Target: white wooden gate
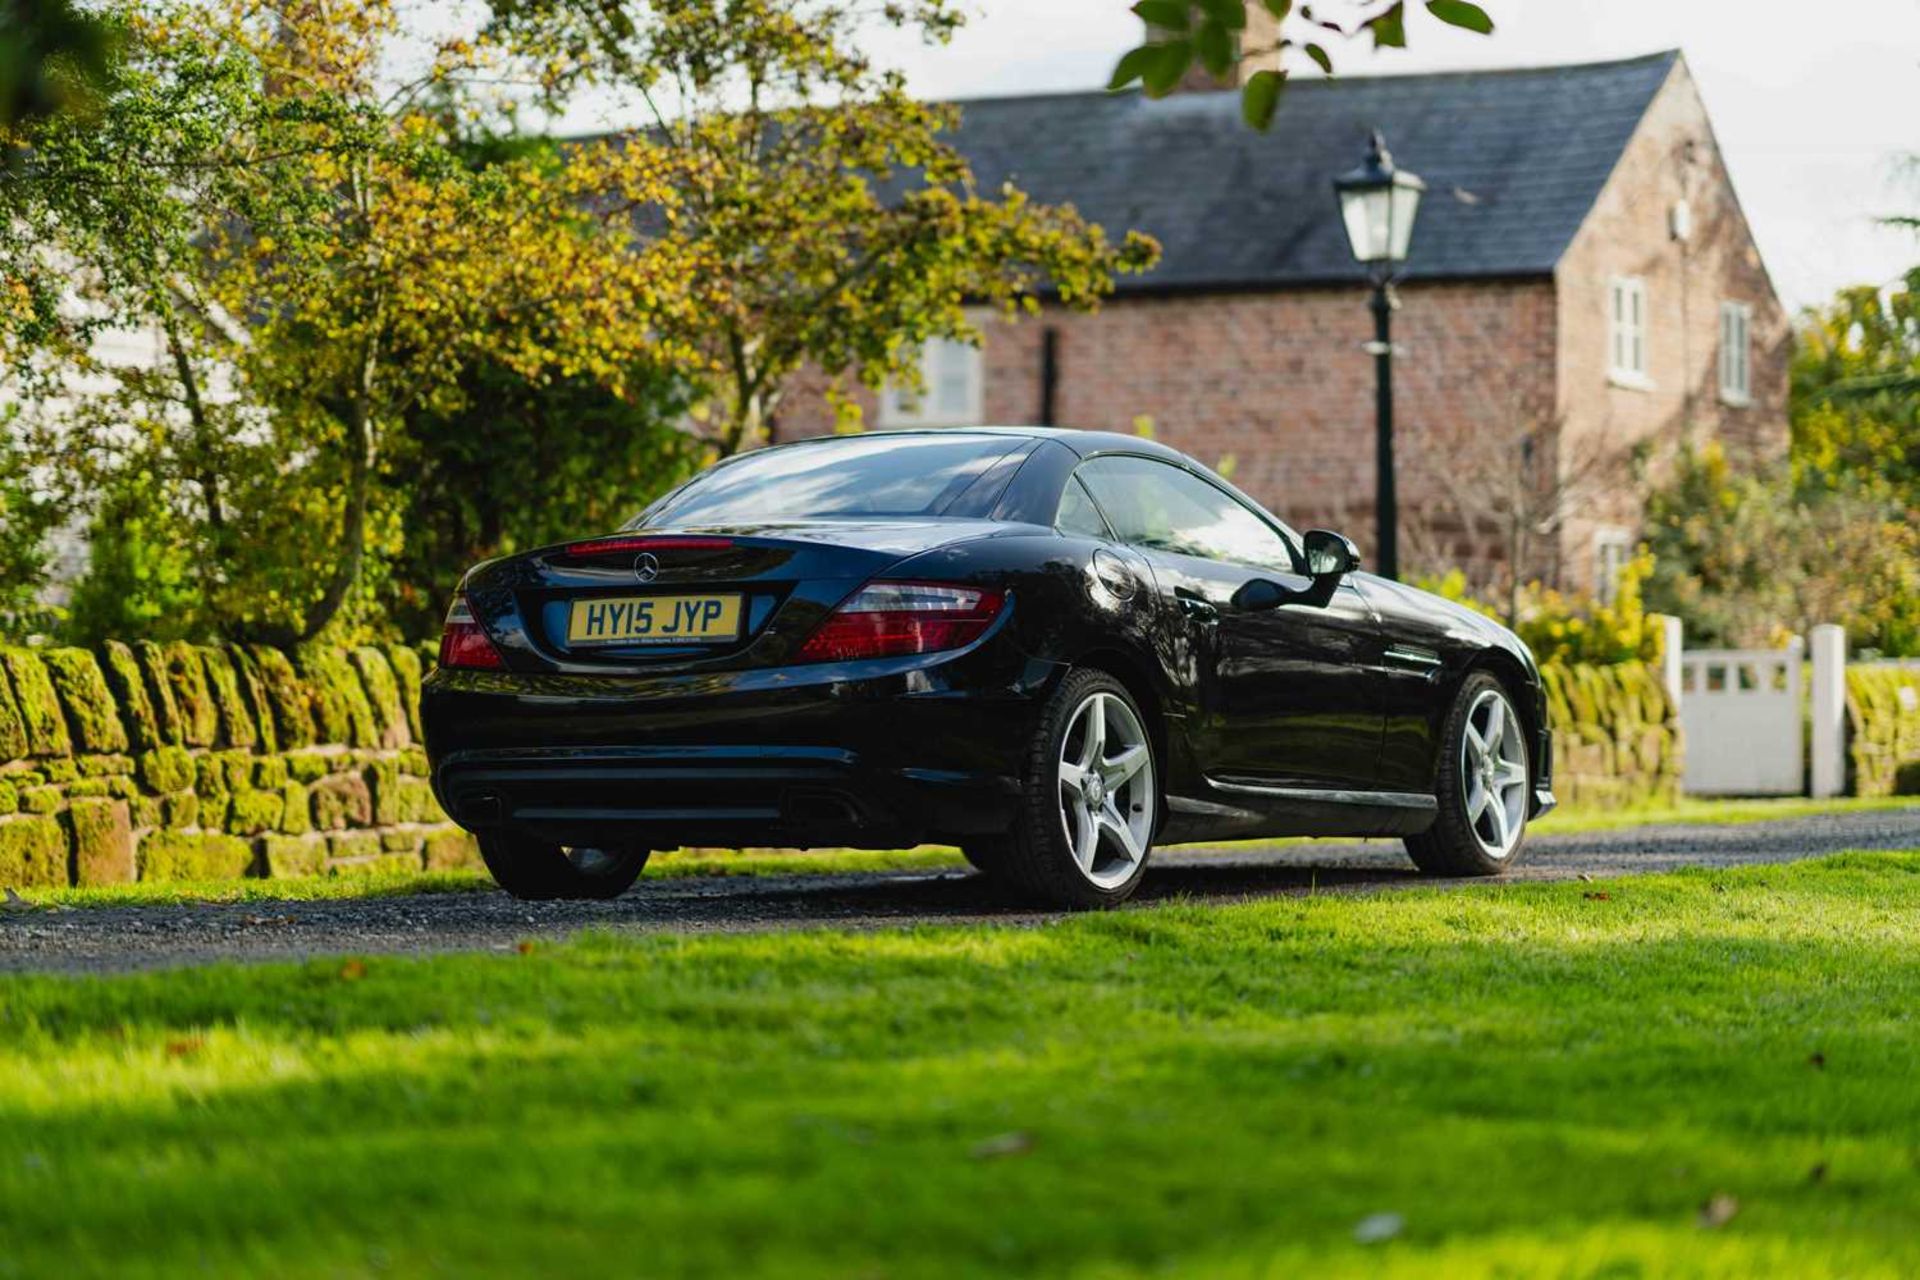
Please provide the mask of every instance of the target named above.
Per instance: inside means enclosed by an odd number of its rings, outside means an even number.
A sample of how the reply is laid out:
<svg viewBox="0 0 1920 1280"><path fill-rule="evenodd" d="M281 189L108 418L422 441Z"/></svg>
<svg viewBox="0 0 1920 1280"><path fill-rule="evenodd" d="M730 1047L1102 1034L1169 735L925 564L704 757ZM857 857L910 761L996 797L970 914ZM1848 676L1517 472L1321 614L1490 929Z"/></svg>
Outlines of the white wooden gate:
<svg viewBox="0 0 1920 1280"><path fill-rule="evenodd" d="M1803 642L1796 637L1787 649L1767 651L1719 650L1686 651L1681 655L1681 718L1686 741L1683 786L1687 793L1709 795L1778 795L1803 793L1805 787L1802 694Z"/></svg>

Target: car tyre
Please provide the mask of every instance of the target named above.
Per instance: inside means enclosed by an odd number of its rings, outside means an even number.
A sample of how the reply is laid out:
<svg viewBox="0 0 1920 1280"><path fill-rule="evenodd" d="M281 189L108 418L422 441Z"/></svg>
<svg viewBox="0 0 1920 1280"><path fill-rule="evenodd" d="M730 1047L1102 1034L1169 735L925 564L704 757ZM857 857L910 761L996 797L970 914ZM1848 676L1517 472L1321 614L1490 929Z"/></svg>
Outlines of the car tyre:
<svg viewBox="0 0 1920 1280"><path fill-rule="evenodd" d="M516 833L490 832L477 837L482 858L497 884L515 898L526 900L608 900L619 897L637 880L651 855L647 848L598 849L582 847L566 847Z"/></svg>
<svg viewBox="0 0 1920 1280"><path fill-rule="evenodd" d="M1518 862L1524 850L1532 798L1531 752L1525 723L1516 713L1509 689L1490 673L1474 673L1463 683L1444 725L1436 779L1437 819L1427 832L1404 839L1405 846L1414 863L1426 874L1450 877L1482 877L1502 874Z"/></svg>
<svg viewBox="0 0 1920 1280"><path fill-rule="evenodd" d="M1002 876L1026 896L1073 910L1115 907L1134 894L1148 864L1160 803L1152 741L1145 716L1121 682L1100 670L1084 669L1070 673L1047 701L1023 757L1018 815L1003 845L986 845L983 870Z"/></svg>

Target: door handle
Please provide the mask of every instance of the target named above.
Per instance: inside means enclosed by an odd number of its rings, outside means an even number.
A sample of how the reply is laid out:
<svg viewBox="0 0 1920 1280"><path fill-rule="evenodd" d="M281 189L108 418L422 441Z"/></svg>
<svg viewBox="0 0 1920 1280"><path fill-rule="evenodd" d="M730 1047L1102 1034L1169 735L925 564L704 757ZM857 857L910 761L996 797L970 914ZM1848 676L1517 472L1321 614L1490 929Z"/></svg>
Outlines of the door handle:
<svg viewBox="0 0 1920 1280"><path fill-rule="evenodd" d="M1218 622L1219 612L1217 607L1205 600L1195 596L1181 595L1178 600L1184 615L1193 621L1204 624L1212 624Z"/></svg>

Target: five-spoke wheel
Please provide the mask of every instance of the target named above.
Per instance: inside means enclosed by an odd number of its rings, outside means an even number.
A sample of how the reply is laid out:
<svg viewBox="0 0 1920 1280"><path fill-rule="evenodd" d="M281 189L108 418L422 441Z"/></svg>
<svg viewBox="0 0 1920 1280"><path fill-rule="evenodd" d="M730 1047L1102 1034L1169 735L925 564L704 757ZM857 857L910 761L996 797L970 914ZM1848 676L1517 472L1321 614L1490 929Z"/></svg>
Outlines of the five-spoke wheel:
<svg viewBox="0 0 1920 1280"><path fill-rule="evenodd" d="M1023 801L1009 835L968 844L965 855L979 868L1008 882L1028 896L1069 907L1111 907L1131 896L1146 868L1159 814L1155 751L1147 720L1125 685L1104 671L1085 669L1073 671L1047 699L1022 764Z"/></svg>
<svg viewBox="0 0 1920 1280"><path fill-rule="evenodd" d="M1058 763L1060 813L1076 865L1092 884L1110 890L1129 881L1144 862L1154 826L1155 798L1151 745L1137 713L1122 696L1101 689L1088 693L1070 716Z"/></svg>
<svg viewBox="0 0 1920 1280"><path fill-rule="evenodd" d="M1500 874L1519 857L1532 804L1530 759L1526 723L1517 715L1506 687L1489 673L1475 673L1465 681L1444 726L1436 788L1438 813L1429 831L1406 839L1406 848L1418 866L1429 873L1456 876Z"/></svg>

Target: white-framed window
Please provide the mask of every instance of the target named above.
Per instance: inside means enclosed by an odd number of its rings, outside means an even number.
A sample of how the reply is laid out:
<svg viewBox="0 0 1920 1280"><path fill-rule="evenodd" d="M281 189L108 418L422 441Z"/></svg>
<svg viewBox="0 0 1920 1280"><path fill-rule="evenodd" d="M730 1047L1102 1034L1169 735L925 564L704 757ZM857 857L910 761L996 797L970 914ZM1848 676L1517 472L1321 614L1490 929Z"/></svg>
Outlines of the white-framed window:
<svg viewBox="0 0 1920 1280"><path fill-rule="evenodd" d="M1745 405L1751 402L1751 341L1750 337L1751 309L1747 304L1723 300L1720 307L1719 388L1721 400L1731 405Z"/></svg>
<svg viewBox="0 0 1920 1280"><path fill-rule="evenodd" d="M1632 536L1627 529L1608 527L1596 531L1593 542L1594 560L1594 594L1600 604L1610 606L1617 602L1623 573L1633 556L1634 548Z"/></svg>
<svg viewBox="0 0 1920 1280"><path fill-rule="evenodd" d="M880 403L880 424L887 427L980 425L983 413L983 365L981 348L968 343L937 337L922 344L919 361L923 391L891 383L882 392Z"/></svg>
<svg viewBox="0 0 1920 1280"><path fill-rule="evenodd" d="M1609 369L1612 381L1631 386L1651 385L1647 370L1647 298L1645 280L1638 277L1616 277L1610 282L1609 317Z"/></svg>

